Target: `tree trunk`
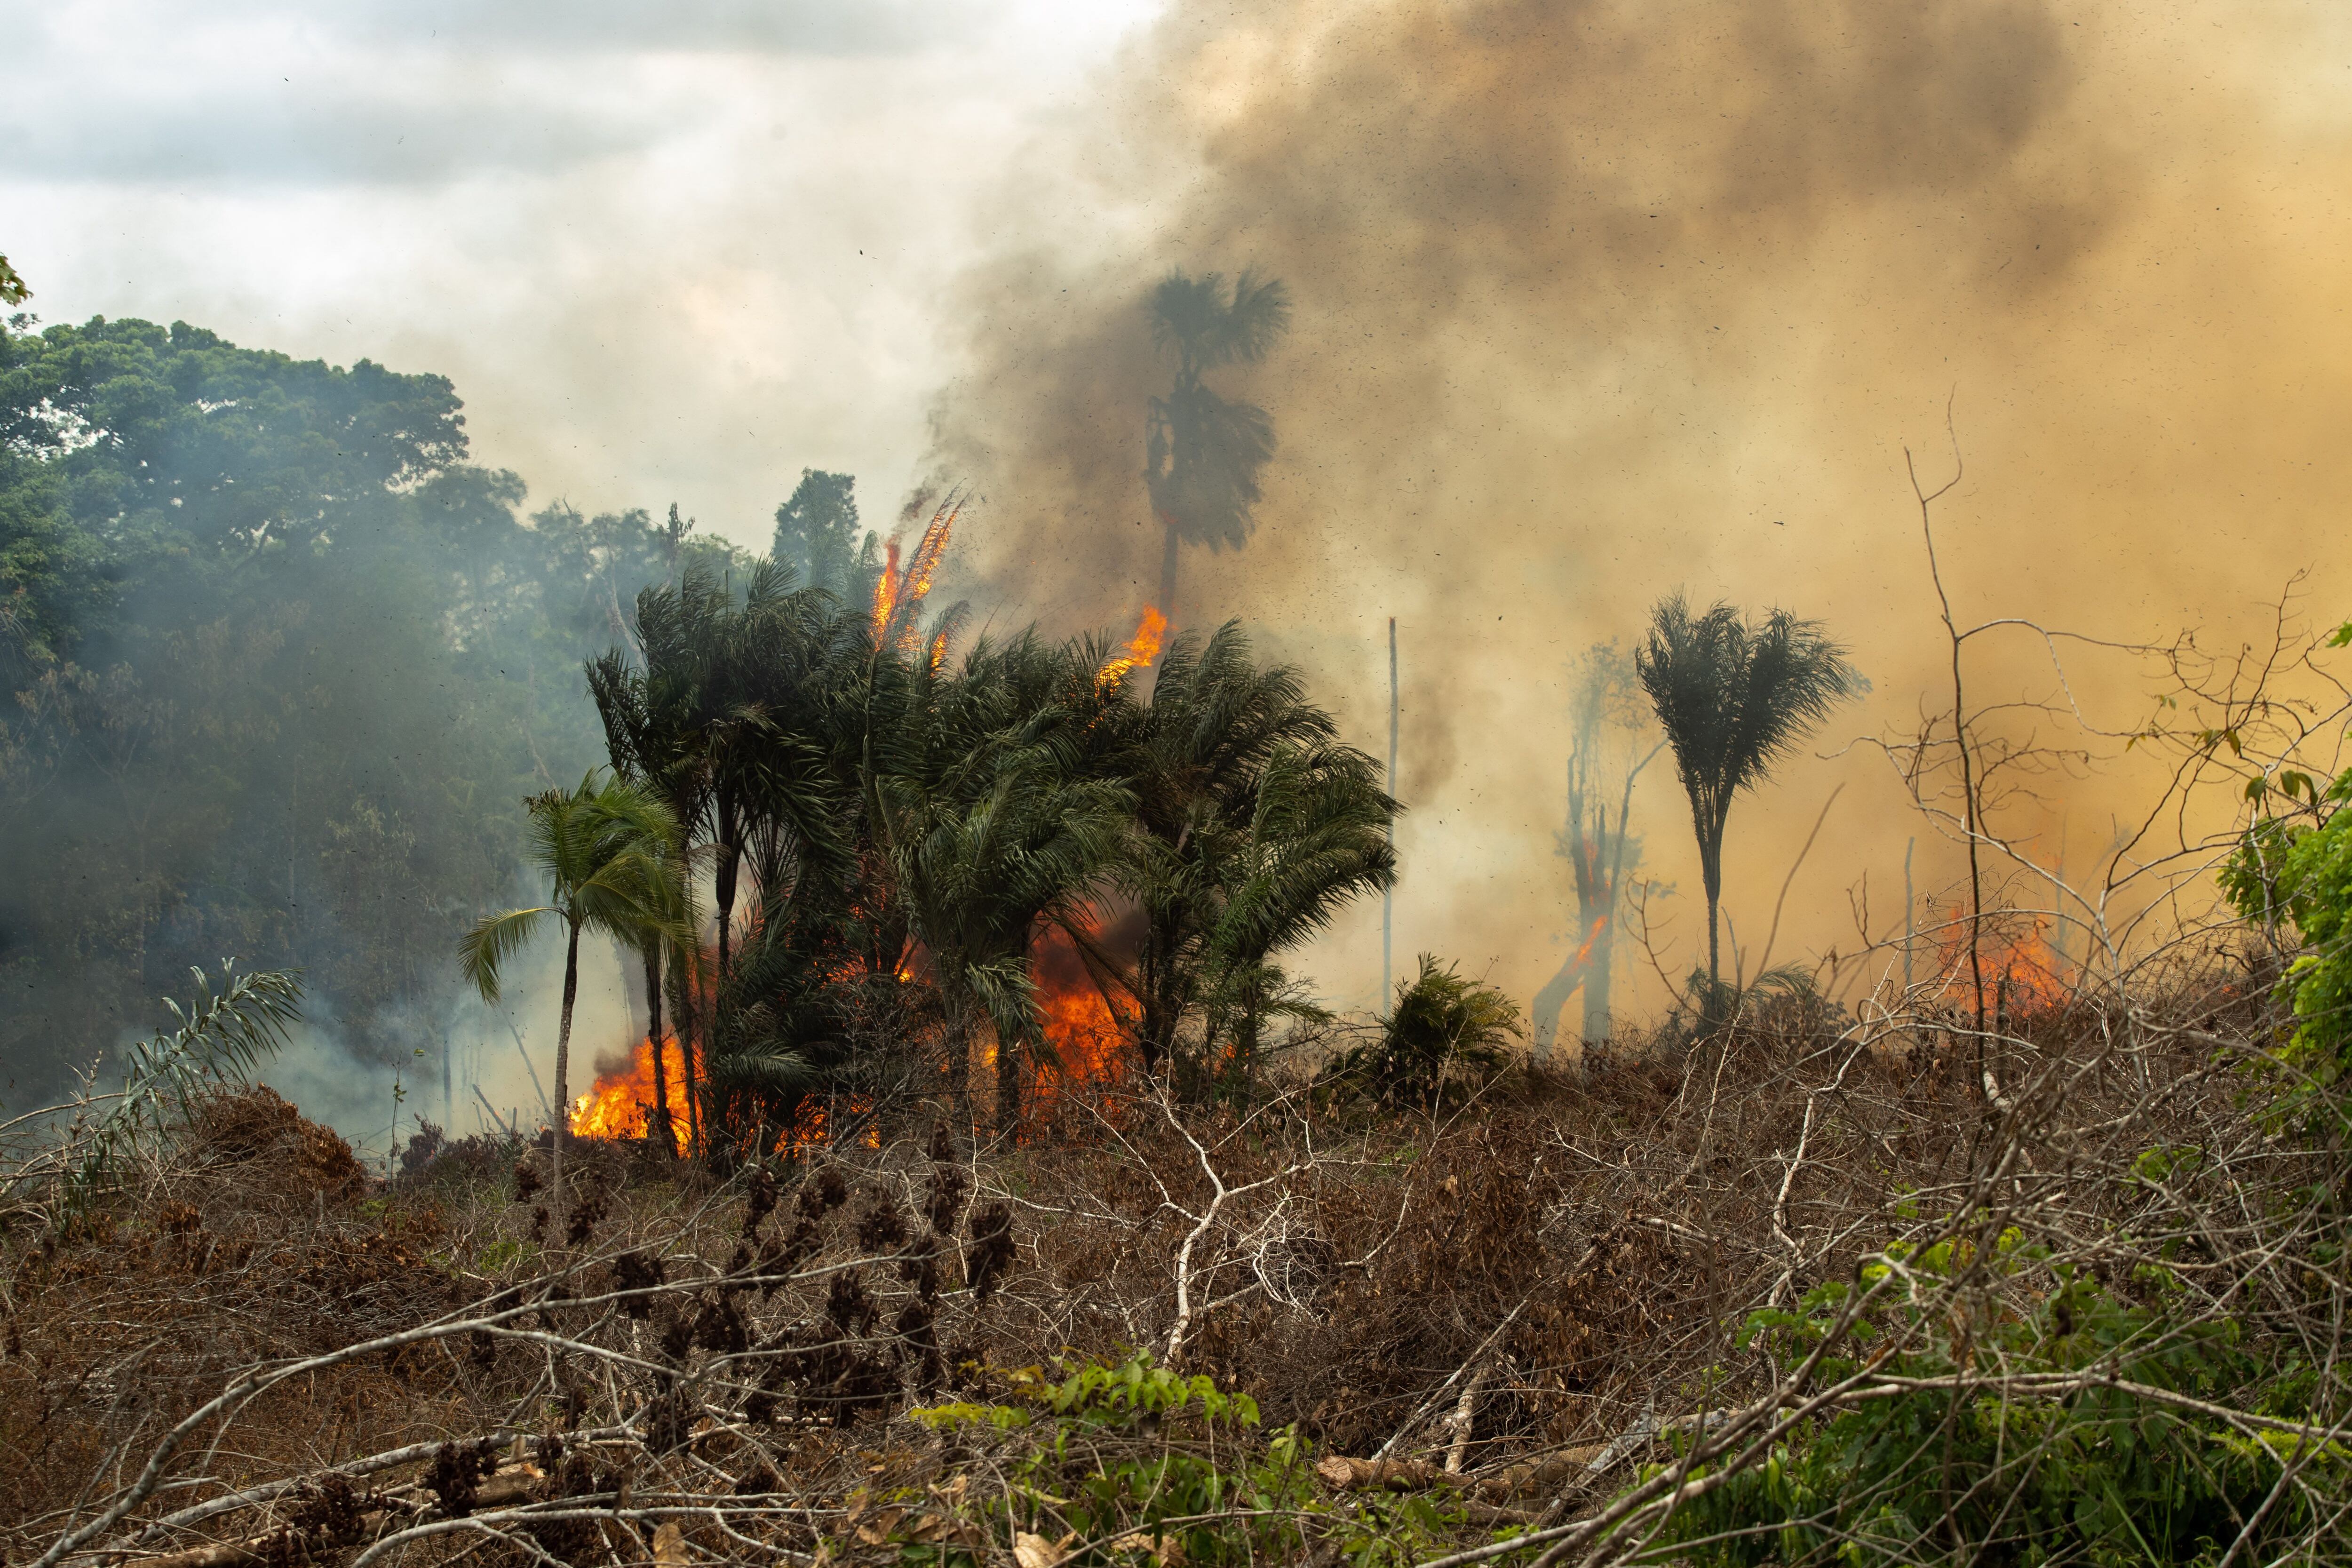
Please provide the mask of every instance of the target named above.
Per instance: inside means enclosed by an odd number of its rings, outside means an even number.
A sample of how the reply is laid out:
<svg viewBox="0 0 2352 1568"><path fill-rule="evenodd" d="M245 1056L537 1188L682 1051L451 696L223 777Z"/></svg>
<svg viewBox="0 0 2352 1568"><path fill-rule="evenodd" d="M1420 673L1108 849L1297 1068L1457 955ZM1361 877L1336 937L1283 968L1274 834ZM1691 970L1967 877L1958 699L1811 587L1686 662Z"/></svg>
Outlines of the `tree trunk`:
<svg viewBox="0 0 2352 1568"><path fill-rule="evenodd" d="M1612 1033L1611 992L1614 922L1612 915L1604 915L1591 938L1583 982L1583 1019L1580 1036L1586 1042L1606 1044Z"/></svg>
<svg viewBox="0 0 2352 1568"><path fill-rule="evenodd" d="M671 965L672 977L679 991L675 1002L676 1033L680 1053L681 1096L685 1100L688 1126L688 1156L692 1156L701 1149L700 1104L696 1061L698 1014L694 994L695 978L692 965Z"/></svg>
<svg viewBox="0 0 2352 1568"><path fill-rule="evenodd" d="M965 1135L975 1126L971 1098L971 1036L967 1002L950 998L949 1005L946 1071L948 1092Z"/></svg>
<svg viewBox="0 0 2352 1568"><path fill-rule="evenodd" d="M718 915L717 931L718 953L717 989L723 990L729 973L731 912L736 895L740 859L737 815L732 798L721 795L718 810L719 844L714 879L714 891Z"/></svg>
<svg viewBox="0 0 2352 1568"><path fill-rule="evenodd" d="M1708 990L1705 1004L1706 1019L1710 1026L1721 1022L1718 917L1721 878L1721 827L1718 824L1712 837L1701 844L1703 881L1707 909L1708 934Z"/></svg>
<svg viewBox="0 0 2352 1568"><path fill-rule="evenodd" d="M677 1152L676 1127L670 1114L663 1032L662 974L661 951L658 942L647 941L643 951L648 1012L648 1043L652 1057L656 1101L653 1123L647 1130L656 1146L674 1158Z"/></svg>
<svg viewBox="0 0 2352 1568"><path fill-rule="evenodd" d="M551 1146L551 1205L555 1235L559 1237L563 1234L565 1202L563 1181L563 1158L570 1135L569 1121L571 1111L568 1073L570 1037L577 992L579 929L575 922L568 928L566 962L554 1070L556 1122Z"/></svg>

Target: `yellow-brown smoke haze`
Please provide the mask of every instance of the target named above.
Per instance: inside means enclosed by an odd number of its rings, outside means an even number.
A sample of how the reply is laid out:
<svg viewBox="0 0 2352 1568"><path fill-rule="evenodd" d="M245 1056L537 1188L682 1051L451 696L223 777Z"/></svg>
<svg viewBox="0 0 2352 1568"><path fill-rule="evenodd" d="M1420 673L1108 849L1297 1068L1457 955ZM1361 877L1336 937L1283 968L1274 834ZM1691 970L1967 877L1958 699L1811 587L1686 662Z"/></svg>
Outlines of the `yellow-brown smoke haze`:
<svg viewBox="0 0 2352 1568"><path fill-rule="evenodd" d="M1969 470L1937 511L1948 581L1963 619L2022 615L2109 637L2255 636L2291 572L2310 564L2309 616L2352 614L2338 517L2352 381L2346 316L2352 35L2315 9L1988 3L1246 3L1183 8L1120 64L1095 123L1059 127L1003 195L1003 249L965 283L971 370L940 401L938 460L990 499L962 562L1023 620L1124 627L1155 586L1160 541L1139 483L1144 403L1169 375L1150 353L1142 300L1165 268L1269 270L1292 289L1295 329L1265 365L1223 379L1273 412L1281 443L1248 549L1184 556L1181 625L1244 616L1269 650L1302 662L1367 750L1385 742L1384 616L1402 626L1406 801L1396 948L1463 959L1525 998L1558 963L1571 906L1565 865L1554 858L1569 664L1590 643L1635 636L1649 605L1668 590L1820 616L1850 644L1875 690L1833 721L1818 749L1908 731L1948 693L1903 450L1943 481L1948 398ZM1904 843L1917 834L1923 891L1954 871L1875 752L1798 760L1732 816L1725 899L1751 965L1794 854L1833 786L1847 787L1790 896L1778 957L1853 942L1845 889L1868 871L1879 921L1898 920ZM1664 762L1644 781L1648 873L1680 884L1663 932L1685 968L1703 932L1686 815ZM2079 868L2147 781L2129 769L2064 788L2030 830L2053 862L2063 820ZM1378 910L1362 908L1304 964L1340 1001L1370 1003L1379 966ZM2124 729L2148 713L2142 667L2111 657L2079 668L2094 718ZM1985 698L2047 694L2048 658L2018 637L1970 654Z"/></svg>

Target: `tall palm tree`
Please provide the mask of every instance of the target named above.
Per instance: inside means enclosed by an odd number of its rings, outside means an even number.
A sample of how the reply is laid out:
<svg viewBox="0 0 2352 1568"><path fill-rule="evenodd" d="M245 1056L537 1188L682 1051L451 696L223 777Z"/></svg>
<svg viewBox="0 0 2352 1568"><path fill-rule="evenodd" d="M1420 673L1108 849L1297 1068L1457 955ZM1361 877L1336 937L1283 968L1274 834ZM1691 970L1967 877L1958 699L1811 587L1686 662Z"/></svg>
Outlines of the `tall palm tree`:
<svg viewBox="0 0 2352 1568"><path fill-rule="evenodd" d="M1729 809L1738 792L1756 788L1838 702L1860 689L1861 677L1817 622L1801 620L1786 610L1773 609L1760 625L1749 625L1729 605L1719 602L1695 619L1679 592L1654 606L1647 639L1635 654L1636 672L1672 747L1678 774L1690 801L1707 906L1708 959L1706 1016L1711 1024L1721 1017L1718 926L1722 847Z"/></svg>
<svg viewBox="0 0 2352 1568"><path fill-rule="evenodd" d="M642 785L592 771L573 791L551 790L528 798L530 854L551 885L549 903L486 917L462 939L461 972L488 1002L499 999L504 967L550 920L562 923L567 945L555 1067L555 1117L551 1185L560 1224L563 1199L562 1157L569 1137L569 1042L577 992L579 942L583 931L603 933L634 947L649 940L685 941L684 894L677 868L678 822L667 806Z"/></svg>
<svg viewBox="0 0 2352 1568"><path fill-rule="evenodd" d="M1285 285L1245 269L1229 288L1219 272L1192 277L1173 271L1153 290L1150 310L1155 347L1176 353L1177 374L1168 397L1151 399L1147 431L1146 480L1150 501L1165 531L1159 607L1174 621L1180 544L1206 542L1213 550L1244 545L1253 526L1252 510L1261 495L1256 475L1274 452L1273 422L1263 407L1222 396L1202 382L1203 373L1226 365L1261 361L1289 326L1290 308Z"/></svg>

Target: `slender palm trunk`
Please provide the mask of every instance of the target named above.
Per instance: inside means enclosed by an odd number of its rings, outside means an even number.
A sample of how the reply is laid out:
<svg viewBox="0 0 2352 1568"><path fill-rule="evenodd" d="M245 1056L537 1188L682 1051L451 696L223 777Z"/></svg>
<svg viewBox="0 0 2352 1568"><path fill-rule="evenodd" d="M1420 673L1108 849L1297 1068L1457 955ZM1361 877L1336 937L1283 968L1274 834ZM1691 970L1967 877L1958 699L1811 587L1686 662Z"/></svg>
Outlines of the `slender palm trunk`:
<svg viewBox="0 0 2352 1568"><path fill-rule="evenodd" d="M652 1057L656 1100L654 1123L648 1130L656 1148L674 1157L677 1152L676 1131L669 1107L665 1049L663 1036L662 966L659 942L648 940L643 951L648 1012L648 1043Z"/></svg>
<svg viewBox="0 0 2352 1568"><path fill-rule="evenodd" d="M701 1148L700 1105L696 1062L698 1014L694 998L695 964L672 964L671 974L677 990L674 1009L680 1058L681 1095L686 1103L688 1130L688 1155L691 1155Z"/></svg>
<svg viewBox="0 0 2352 1568"><path fill-rule="evenodd" d="M951 993L948 997L946 1075L948 1091L963 1131L968 1133L975 1126L971 1098L971 1055L972 1040L969 1001Z"/></svg>
<svg viewBox="0 0 2352 1568"><path fill-rule="evenodd" d="M1704 1010L1709 1026L1721 1023L1719 930L1719 900L1721 879L1721 827L1718 824L1714 834L1702 842L1702 874L1707 910L1708 933L1708 991Z"/></svg>
<svg viewBox="0 0 2352 1568"><path fill-rule="evenodd" d="M563 1184L563 1157L570 1136L569 1042L577 993L579 928L575 921L568 928L566 961L555 1062L555 1118L551 1163L551 1206L556 1236L561 1237L564 1227L565 1191Z"/></svg>

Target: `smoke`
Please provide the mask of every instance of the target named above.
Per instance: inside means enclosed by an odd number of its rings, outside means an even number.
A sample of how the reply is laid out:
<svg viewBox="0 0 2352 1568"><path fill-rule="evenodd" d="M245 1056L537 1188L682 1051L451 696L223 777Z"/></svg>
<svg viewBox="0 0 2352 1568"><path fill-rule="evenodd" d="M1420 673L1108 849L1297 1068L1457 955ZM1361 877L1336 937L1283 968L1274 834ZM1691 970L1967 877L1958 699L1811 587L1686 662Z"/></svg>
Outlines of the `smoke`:
<svg viewBox="0 0 2352 1568"><path fill-rule="evenodd" d="M2345 102L2307 62L2335 23L2296 9L2062 7L2017 0L1942 0L1918 6L1713 0L1665 8L1589 0L1400 0L1345 7L1251 0L1178 9L1104 81L1093 124L1036 145L998 203L1023 221L961 286L967 369L939 402L936 462L992 500L968 561L1011 619L1122 627L1150 591L1160 542L1140 484L1144 403L1170 375L1151 353L1143 299L1163 270L1259 268L1290 285L1297 324L1269 362L1221 383L1272 411L1281 443L1247 549L1184 558L1186 623L1245 617L1268 650L1304 662L1358 742L1377 752L1386 712L1381 623L1396 614L1403 644L1403 834L1397 948L1463 958L1524 996L1558 961L1549 943L1570 924L1565 868L1551 859L1571 661L1588 644L1636 635L1647 605L1670 590L1823 617L1853 647L1875 692L1732 818L1726 902L1751 964L1799 847L1832 787L1849 785L1790 894L1777 956L1854 940L1844 890L1870 871L1883 927L1909 837L1919 836L1922 888L1953 870L1864 738L1907 731L1949 695L1905 449L1931 489L1952 473L1947 407L1968 466L1936 517L1947 579L1962 621L2022 615L2109 638L2157 637L2190 624L2224 645L2260 625L2292 572L2319 561L2304 603L2314 618L2352 611L2352 574L2325 549L2348 374L2337 268L2347 237ZM2095 852L2146 779L2098 776L2010 806L2046 864ZM1664 904L1671 973L1704 943L1686 815L1663 767L1641 795L1652 871L1684 889ZM1988 637L1969 655L1977 696L1994 702L2052 693L2050 658L2033 638ZM2089 655L2070 672L2093 721L2122 731L2147 717L2145 668ZM1379 912L1362 910L1306 964L1345 1001L1371 999Z"/></svg>
<svg viewBox="0 0 2352 1568"><path fill-rule="evenodd" d="M365 1155L380 1159L405 1143L422 1120L455 1137L512 1129L528 1135L550 1122L564 959L561 938L551 935L526 950L503 984L501 1002L494 1006L453 983L439 984L373 1021L370 1037L415 1042L385 1064L381 1047L361 1050L338 1021L331 996L310 996L285 1049L255 1074L312 1119L332 1126ZM645 1021L636 988L610 942L583 941L571 1045L569 1093L574 1100L590 1090L599 1071L617 1067L645 1033Z"/></svg>

